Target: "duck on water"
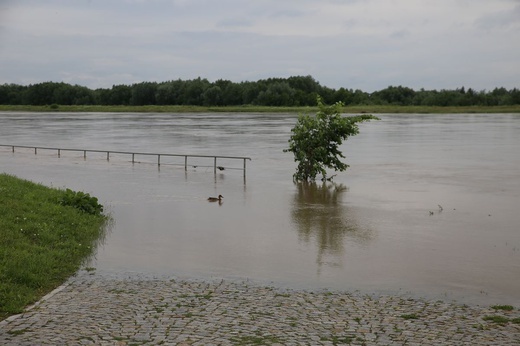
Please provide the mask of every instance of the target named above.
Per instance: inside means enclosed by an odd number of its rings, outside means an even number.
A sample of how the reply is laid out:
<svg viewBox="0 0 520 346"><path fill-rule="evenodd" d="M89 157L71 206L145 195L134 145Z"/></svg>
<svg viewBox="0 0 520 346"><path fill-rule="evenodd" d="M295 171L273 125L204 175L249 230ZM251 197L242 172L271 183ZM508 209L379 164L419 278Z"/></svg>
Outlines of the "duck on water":
<svg viewBox="0 0 520 346"><path fill-rule="evenodd" d="M220 195L217 197L210 197L209 196L208 201L213 202L220 201L218 202L222 201L223 197L224 196Z"/></svg>

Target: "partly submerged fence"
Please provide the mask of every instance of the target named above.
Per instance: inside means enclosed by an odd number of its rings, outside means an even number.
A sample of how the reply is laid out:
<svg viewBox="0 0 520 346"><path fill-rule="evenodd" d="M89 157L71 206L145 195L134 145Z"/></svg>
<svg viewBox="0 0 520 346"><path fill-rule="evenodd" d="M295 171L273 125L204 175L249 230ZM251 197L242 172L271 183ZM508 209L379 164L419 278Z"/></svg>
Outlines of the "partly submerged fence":
<svg viewBox="0 0 520 346"><path fill-rule="evenodd" d="M107 161L110 160L110 155L114 154L131 155L131 162L135 163L136 156L157 156L157 165L161 166L161 157L184 157L184 168L186 172L188 168L188 158L204 158L213 159L213 163L212 167L215 174L219 170L223 170L227 167L217 165L217 159L243 160L243 174L245 179L246 173L246 161L252 159L248 157L222 156L216 155L198 155L176 154L152 153L119 151L97 150L77 149L46 147L15 145L10 145L0 144L0 147L6 147L10 148L14 154L16 148L34 149L34 154L38 154L38 150L45 150L56 151L59 158L61 156L61 152L69 151L70 152L82 152L85 160L87 157L87 153L99 153L106 154ZM211 167L210 165L205 167Z"/></svg>

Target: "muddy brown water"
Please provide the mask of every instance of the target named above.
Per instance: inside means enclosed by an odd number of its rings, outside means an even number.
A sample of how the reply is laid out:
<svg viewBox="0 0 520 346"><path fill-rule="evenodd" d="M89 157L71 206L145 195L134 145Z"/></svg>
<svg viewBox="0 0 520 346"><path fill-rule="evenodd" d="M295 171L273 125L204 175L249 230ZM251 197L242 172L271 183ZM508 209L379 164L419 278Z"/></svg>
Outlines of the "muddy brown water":
<svg viewBox="0 0 520 346"><path fill-rule="evenodd" d="M138 157L133 165L127 155L112 155L109 162L104 154L89 154L85 161L82 152L62 152L59 159L54 151L20 149L0 148L0 171L49 185L85 191L97 196L113 216L114 222L92 263L97 275L132 276L181 276L203 278L248 279L279 286L308 289L357 290L368 293L399 294L483 304L520 304L520 116L508 114L381 115L381 121L362 124L360 134L343 143L343 151L350 168L333 179L336 184L303 186L291 182L295 166L291 155L283 152L297 116L274 114L203 114L13 113L0 113L0 144L6 144L120 151L239 156L251 157L245 180L241 171L242 161L219 161L226 169L213 174L212 159L189 159L188 171L184 171L184 159L161 158L161 167L153 157ZM223 203L208 203L207 196L224 195Z"/></svg>

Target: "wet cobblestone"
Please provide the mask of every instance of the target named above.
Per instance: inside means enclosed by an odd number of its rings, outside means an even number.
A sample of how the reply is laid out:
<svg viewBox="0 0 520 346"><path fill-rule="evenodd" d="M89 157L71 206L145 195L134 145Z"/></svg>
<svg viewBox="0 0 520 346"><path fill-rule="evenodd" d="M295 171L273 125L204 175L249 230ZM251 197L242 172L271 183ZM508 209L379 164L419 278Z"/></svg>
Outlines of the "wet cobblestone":
<svg viewBox="0 0 520 346"><path fill-rule="evenodd" d="M511 320L520 317L520 310L498 311L491 308L386 296L374 297L342 292L284 290L244 282L141 279L110 279L87 275L74 278L25 313L0 322L0 345L346 345L520 345L520 324L510 322L503 325L484 320L485 316L503 316Z"/></svg>

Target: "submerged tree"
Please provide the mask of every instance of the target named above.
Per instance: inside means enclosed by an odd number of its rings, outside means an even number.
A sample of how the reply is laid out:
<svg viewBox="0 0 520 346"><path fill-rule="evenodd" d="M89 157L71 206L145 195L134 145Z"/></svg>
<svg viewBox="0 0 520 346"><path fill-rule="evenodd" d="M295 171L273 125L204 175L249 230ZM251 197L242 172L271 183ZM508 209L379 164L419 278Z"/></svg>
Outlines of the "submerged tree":
<svg viewBox="0 0 520 346"><path fill-rule="evenodd" d="M340 160L344 157L339 148L343 141L349 137L359 133L358 123L373 120L378 120L380 119L372 115L363 115L348 117L343 117L340 112L344 106L342 102L338 102L330 106L324 104L321 98L317 96L318 110L316 116L304 115L300 115L289 140L289 148L284 150L284 152L293 152L295 162L299 162L293 178L298 181L314 181L317 175L321 173L323 180L327 179L327 168L337 171L345 171L349 166Z"/></svg>

